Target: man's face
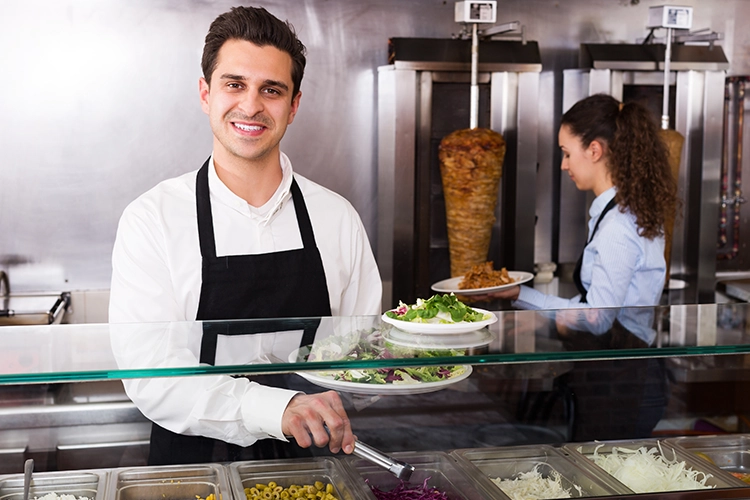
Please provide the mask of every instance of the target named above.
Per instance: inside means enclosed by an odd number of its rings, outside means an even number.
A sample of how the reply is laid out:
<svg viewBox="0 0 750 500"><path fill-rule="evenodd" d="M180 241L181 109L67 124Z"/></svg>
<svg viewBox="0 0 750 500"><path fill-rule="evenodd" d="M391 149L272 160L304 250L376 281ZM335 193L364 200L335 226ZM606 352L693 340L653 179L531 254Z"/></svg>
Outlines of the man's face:
<svg viewBox="0 0 750 500"><path fill-rule="evenodd" d="M261 161L278 156L279 145L288 125L292 123L298 108L301 92L292 98L293 86L292 77L292 60L288 54L272 46L260 47L248 41L234 39L226 41L219 51L215 70L211 76L211 87L202 77L199 86L202 109L208 115L214 138L214 155L219 163L239 160Z"/></svg>

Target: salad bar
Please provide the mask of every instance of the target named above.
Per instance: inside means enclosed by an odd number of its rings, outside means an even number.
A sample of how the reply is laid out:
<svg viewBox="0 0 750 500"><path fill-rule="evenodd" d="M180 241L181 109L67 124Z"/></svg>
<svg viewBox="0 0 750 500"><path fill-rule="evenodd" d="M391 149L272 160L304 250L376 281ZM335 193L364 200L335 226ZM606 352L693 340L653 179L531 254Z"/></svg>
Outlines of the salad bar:
<svg viewBox="0 0 750 500"><path fill-rule="evenodd" d="M680 442L665 440L634 442L572 443L560 446L526 446L427 452L396 452L393 457L415 465L415 470L407 483L368 461L352 456L331 457L325 456L297 459L172 466L120 468L84 471L34 474L30 484L30 499L39 500L46 497L67 500L244 500L292 499L325 500L534 500L564 498L583 498L616 499L641 494L636 498L696 499L750 498L750 486L732 475L733 471L748 471L743 465L726 465L724 470L692 450L710 448L715 457L721 452L723 443L736 452L750 453L747 449L738 449L737 443L748 443L750 435L739 435L730 443L720 436L685 438ZM23 474L0 476L0 499L19 500L23 487Z"/></svg>
<svg viewBox="0 0 750 500"><path fill-rule="evenodd" d="M638 309L638 317L652 317L653 333L634 342L622 332L600 334L555 330L554 313L524 311L487 311L463 305L450 294L392 310L392 316L303 318L222 322L114 325L68 325L8 327L0 338L0 353L35 362L26 366L9 359L0 368L0 383L17 386L139 378L274 374L298 374L321 386L333 386L340 392L358 438L417 468L407 483L354 456L331 455L322 449L315 458L205 464L209 468L130 466L96 470L102 479L78 497L120 500L240 500L296 496L360 500L401 498L467 500L556 497L678 499L750 498L750 486L742 480L750 473L750 436L744 428L709 437L672 435L649 439L608 438L605 433L576 439L557 415L542 414L548 405L562 410L578 368L594 365L601 371L591 372L610 393L595 393L598 413L586 421L584 391L577 391L576 429L587 431L606 419L623 416L621 421L646 408L640 401L624 404L633 385L625 385L608 371L624 365L627 383L640 366L658 373L659 366L670 366L670 360L732 361L746 369L750 361L750 307L706 305ZM35 472L31 499L77 491L67 480L86 475L92 466L78 466L82 471ZM0 499L19 500L21 482L17 474L0 478ZM207 332L215 334L216 365L200 364L198 355L206 344ZM548 396L550 400L530 399L512 408L506 401L519 396L514 385L520 380L528 394ZM645 485L632 481L632 471L659 473ZM742 379L737 377L738 414L746 407ZM457 326L469 329L462 333L419 330ZM506 409L527 413L512 420ZM23 460L12 471L23 471ZM288 378L308 383L293 375Z"/></svg>

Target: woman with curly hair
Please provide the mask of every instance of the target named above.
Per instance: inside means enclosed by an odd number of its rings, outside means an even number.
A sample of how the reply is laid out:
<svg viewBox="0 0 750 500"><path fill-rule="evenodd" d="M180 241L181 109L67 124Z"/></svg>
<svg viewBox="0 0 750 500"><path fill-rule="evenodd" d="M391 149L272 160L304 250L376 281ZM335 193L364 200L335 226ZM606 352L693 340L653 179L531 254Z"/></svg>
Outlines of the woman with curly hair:
<svg viewBox="0 0 750 500"><path fill-rule="evenodd" d="M675 183L669 166L667 149L660 136L658 126L648 110L638 103L621 103L609 95L599 94L581 100L562 116L558 139L563 155L561 169L567 172L579 190L593 192L596 197L589 210L589 238L576 267L574 278L579 294L569 299L544 294L529 287L521 286L499 292L492 296L514 300L513 305L525 309L549 309L645 306L658 305L666 275L664 227L666 219L674 215L677 200Z"/></svg>

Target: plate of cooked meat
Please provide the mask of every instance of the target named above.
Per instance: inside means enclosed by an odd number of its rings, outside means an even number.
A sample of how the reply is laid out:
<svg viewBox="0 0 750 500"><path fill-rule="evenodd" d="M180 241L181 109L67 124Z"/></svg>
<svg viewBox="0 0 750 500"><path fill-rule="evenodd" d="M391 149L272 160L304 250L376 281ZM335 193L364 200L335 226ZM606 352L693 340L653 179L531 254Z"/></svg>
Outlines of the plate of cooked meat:
<svg viewBox="0 0 750 500"><path fill-rule="evenodd" d="M493 267L492 261L473 266L470 271L462 276L455 277L436 282L431 286L432 290L441 293L453 293L457 295L482 295L505 289L528 282L534 278L534 274L522 271L508 271L504 268L496 271Z"/></svg>

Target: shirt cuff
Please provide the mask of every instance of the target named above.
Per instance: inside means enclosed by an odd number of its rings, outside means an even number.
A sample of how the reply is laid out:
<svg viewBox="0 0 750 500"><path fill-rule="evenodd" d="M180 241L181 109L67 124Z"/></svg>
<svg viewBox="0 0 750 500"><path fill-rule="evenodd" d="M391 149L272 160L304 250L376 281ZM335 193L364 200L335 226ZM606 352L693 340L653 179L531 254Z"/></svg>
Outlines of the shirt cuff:
<svg viewBox="0 0 750 500"><path fill-rule="evenodd" d="M515 307L528 310L539 309L541 304L544 302L544 294L537 290L526 286L521 285L519 294L517 299L510 304Z"/></svg>
<svg viewBox="0 0 750 500"><path fill-rule="evenodd" d="M258 384L253 384L254 386L243 399L241 409L242 416L244 424L251 434L259 436L259 439L270 437L284 441L288 441L284 436L281 425L283 413L293 397L302 392L266 386Z"/></svg>

